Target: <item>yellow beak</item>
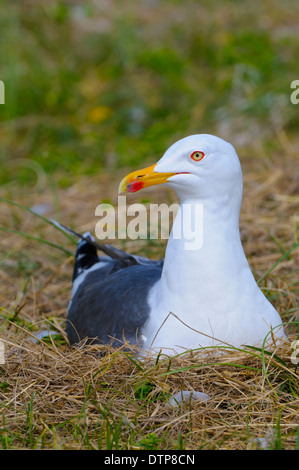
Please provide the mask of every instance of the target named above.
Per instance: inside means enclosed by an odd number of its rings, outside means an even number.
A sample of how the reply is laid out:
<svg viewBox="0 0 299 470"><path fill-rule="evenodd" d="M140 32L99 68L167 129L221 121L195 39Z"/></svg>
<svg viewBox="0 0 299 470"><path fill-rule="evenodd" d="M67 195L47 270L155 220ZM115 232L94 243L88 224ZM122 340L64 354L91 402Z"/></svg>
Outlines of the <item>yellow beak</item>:
<svg viewBox="0 0 299 470"><path fill-rule="evenodd" d="M164 173L154 172L156 164L152 165L152 166L139 170L133 172L124 177L120 183L119 188L119 193L129 192L136 192L144 188L155 185L160 184L167 182L168 178L177 174L178 173Z"/></svg>

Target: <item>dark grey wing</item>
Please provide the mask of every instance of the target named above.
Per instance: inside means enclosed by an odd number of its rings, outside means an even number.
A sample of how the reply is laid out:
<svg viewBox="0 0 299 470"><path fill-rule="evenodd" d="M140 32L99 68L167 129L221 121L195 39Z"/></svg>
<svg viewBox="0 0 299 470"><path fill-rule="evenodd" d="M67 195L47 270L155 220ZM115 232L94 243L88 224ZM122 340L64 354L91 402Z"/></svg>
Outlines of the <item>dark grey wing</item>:
<svg viewBox="0 0 299 470"><path fill-rule="evenodd" d="M101 268L89 272L77 289L70 303L67 319L67 332L70 343L74 344L85 338L89 341L119 345L125 340L132 344L136 344L140 339L142 332L142 327L150 315L150 309L147 301L150 288L160 279L162 271L161 265L137 265L121 268L103 276Z"/></svg>
<svg viewBox="0 0 299 470"><path fill-rule="evenodd" d="M147 299L150 288L161 278L163 260L153 261L136 255L132 255L108 245L104 245L104 252L110 256L98 256L97 250L103 247L97 244L90 233L82 235L78 234L81 239L77 247L73 275L73 288L71 301L68 308L66 331L71 344L77 343L83 339L104 343L119 343L125 340L133 344L139 341L142 331L142 327L150 313Z"/></svg>

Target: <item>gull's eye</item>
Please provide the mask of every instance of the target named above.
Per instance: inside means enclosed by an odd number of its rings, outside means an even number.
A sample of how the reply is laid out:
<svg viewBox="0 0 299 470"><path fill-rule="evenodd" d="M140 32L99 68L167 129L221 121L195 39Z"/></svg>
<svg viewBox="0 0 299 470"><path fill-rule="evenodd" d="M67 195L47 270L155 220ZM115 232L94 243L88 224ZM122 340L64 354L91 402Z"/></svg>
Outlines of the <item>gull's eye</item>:
<svg viewBox="0 0 299 470"><path fill-rule="evenodd" d="M191 154L191 159L195 160L193 161L198 161L202 160L205 155L202 151L196 151Z"/></svg>

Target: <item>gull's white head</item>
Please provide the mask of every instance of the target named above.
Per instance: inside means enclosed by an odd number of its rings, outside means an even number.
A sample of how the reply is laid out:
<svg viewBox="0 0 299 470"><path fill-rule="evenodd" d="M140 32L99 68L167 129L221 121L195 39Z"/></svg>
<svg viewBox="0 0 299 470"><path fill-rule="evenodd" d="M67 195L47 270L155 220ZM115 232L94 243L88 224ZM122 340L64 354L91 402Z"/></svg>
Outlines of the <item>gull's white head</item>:
<svg viewBox="0 0 299 470"><path fill-rule="evenodd" d="M135 192L145 187L164 183L175 190L181 200L192 199L228 198L232 197L240 202L242 195L242 175L240 163L234 147L222 139L212 135L204 134L198 134L181 139L170 147L156 164L144 169L132 172L120 182L119 192Z"/></svg>

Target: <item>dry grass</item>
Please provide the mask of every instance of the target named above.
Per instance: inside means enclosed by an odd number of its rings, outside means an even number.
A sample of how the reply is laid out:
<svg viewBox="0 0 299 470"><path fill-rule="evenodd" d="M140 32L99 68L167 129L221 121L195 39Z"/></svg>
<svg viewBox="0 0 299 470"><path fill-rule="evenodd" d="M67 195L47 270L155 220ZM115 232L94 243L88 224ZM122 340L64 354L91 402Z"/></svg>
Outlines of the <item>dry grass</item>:
<svg viewBox="0 0 299 470"><path fill-rule="evenodd" d="M293 148L283 135L278 135L279 147L268 159L259 148L241 150L244 179L244 200L241 218L241 230L246 252L257 280L266 274L280 258L285 257L259 284L289 325L289 342L269 353L265 351L226 349L221 351L205 350L181 355L171 359L162 357L140 361L126 351L89 346L69 347L64 332L66 309L70 295L73 257L61 251L14 233L3 233L1 245L1 338L6 344L6 363L0 367L1 427L2 448L125 449L155 448L162 449L249 449L265 445L270 448L295 449L298 444L298 369L291 361L291 342L298 332L298 248L285 255L297 242L298 209L298 160ZM80 231L95 230L94 208L105 197L116 203L116 187L124 171L82 181L70 188L53 192L50 188L41 193L20 194L15 188L14 200L29 207L36 203L48 205L47 217L55 217ZM73 251L73 244L48 224L18 208L1 202L1 226L47 240ZM206 402L195 401L173 408L166 403L170 395L181 390L203 391L212 397ZM150 247L145 240L125 244L129 250L154 256L163 256L164 242ZM171 192L160 189L156 192L134 196L130 202L139 197L168 201L174 198ZM55 329L59 336L51 341L34 341L33 335L45 328Z"/></svg>
<svg viewBox="0 0 299 470"><path fill-rule="evenodd" d="M99 347L58 347L54 344L46 345L31 343L25 334L19 334L15 344L11 341L6 365L3 369L7 386L2 393L3 416L2 441L4 446L18 448L109 449L138 449L143 448L182 449L235 449L260 448L258 439L265 438L269 448L296 448L298 417L298 376L289 359L289 345L270 356L254 351L223 350L221 356L212 351L181 355L172 359L160 357L158 361L146 360L141 363L127 352ZM208 402L193 401L176 408L170 407L167 401L170 395L183 389L203 391L211 396ZM105 349L105 356L99 355Z"/></svg>

